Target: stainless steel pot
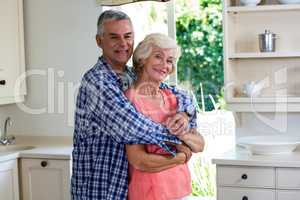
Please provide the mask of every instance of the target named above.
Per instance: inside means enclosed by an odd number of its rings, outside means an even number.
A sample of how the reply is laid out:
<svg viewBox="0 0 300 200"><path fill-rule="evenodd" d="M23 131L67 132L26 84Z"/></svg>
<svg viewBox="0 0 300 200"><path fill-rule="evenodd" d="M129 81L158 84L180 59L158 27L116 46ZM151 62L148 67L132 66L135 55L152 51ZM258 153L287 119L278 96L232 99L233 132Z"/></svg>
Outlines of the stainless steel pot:
<svg viewBox="0 0 300 200"><path fill-rule="evenodd" d="M270 30L265 30L265 33L261 34L259 34L259 47L261 52L274 52L275 50L276 34L272 33Z"/></svg>

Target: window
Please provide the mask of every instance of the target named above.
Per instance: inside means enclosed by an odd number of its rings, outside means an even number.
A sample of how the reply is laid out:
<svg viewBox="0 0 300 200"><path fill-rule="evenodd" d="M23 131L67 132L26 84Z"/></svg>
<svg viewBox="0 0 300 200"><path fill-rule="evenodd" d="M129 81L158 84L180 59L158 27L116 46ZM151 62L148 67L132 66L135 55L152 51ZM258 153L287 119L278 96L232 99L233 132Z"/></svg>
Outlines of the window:
<svg viewBox="0 0 300 200"><path fill-rule="evenodd" d="M128 4L123 5L119 6L102 6L103 11L113 9L119 10L124 12L131 18L133 25L135 33L135 45L142 41L146 35L154 32L167 34L174 39L176 34L175 29L175 14L174 10L175 8L175 4L173 0L169 2L165 3L166 2L161 2L147 1ZM168 82L175 85L177 80L177 76L175 72L169 79Z"/></svg>
<svg viewBox="0 0 300 200"><path fill-rule="evenodd" d="M103 10L112 9L122 10L130 16L134 25L136 36L135 38L136 44L143 39L145 35L155 32L165 33L174 38L177 36L177 41L182 49L182 55L176 71L178 74L170 78L169 82L172 84L177 83L181 86L186 83L190 86L198 101L198 105L202 108L198 115L200 133L205 136L206 144L206 149L204 153L193 156L193 160L189 163L193 179L193 195L207 197L215 198L216 193L215 174L215 166L211 164L211 158L216 154L230 149L234 146L235 126L235 121L232 113L223 109L225 105L223 97L221 92L223 87L223 71L222 22L222 7L221 0L171 0L170 2L164 3L148 1L115 7L104 7ZM208 113L207 110L213 110Z"/></svg>

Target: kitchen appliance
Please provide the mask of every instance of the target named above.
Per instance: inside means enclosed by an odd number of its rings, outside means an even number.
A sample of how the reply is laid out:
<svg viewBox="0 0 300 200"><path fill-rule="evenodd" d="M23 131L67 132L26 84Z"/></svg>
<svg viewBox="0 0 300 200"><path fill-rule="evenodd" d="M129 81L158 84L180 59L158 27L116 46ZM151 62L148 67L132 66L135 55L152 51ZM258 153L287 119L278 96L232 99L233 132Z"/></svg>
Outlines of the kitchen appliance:
<svg viewBox="0 0 300 200"><path fill-rule="evenodd" d="M265 32L261 34L259 34L259 47L261 52L274 52L275 50L276 34L273 33L269 30L265 30Z"/></svg>

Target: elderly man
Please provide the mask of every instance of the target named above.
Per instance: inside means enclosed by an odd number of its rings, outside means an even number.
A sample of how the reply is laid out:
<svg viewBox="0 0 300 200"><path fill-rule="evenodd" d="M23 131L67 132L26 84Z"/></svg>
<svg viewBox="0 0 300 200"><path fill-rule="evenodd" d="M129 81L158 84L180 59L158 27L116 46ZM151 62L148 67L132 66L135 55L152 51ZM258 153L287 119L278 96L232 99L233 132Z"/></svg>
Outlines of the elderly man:
<svg viewBox="0 0 300 200"><path fill-rule="evenodd" d="M134 36L132 24L128 16L120 11L109 10L102 13L98 20L98 29L96 40L99 47L103 50L103 54L98 60L95 66L85 73L82 80L77 99L75 118L72 182L72 199L77 200L126 200L128 187L128 163L126 157L124 144L157 144L174 155L176 153L169 149L165 142L180 143L175 135L183 133L187 129L186 115L191 116L195 114L195 109L189 97L173 88L172 89L178 100L179 104L178 114L168 121L168 123L165 127L152 121L137 111L126 98L123 93L133 81L135 76L126 65L132 54ZM194 120L190 120L188 126L193 126ZM165 84L160 87L167 87Z"/></svg>

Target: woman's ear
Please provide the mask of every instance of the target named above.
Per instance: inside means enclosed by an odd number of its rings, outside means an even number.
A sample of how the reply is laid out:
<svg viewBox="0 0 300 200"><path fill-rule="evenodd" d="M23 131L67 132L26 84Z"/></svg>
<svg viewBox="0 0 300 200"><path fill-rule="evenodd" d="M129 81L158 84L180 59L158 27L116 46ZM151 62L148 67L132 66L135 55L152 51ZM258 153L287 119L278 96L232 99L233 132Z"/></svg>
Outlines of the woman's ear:
<svg viewBox="0 0 300 200"><path fill-rule="evenodd" d="M142 70L143 72L144 63L145 65L145 60L141 58L139 58L136 63L134 63L135 68L135 72L138 74L141 74Z"/></svg>
<svg viewBox="0 0 300 200"><path fill-rule="evenodd" d="M145 59L140 58L138 61L140 62L138 62L140 66L143 66L145 63Z"/></svg>

